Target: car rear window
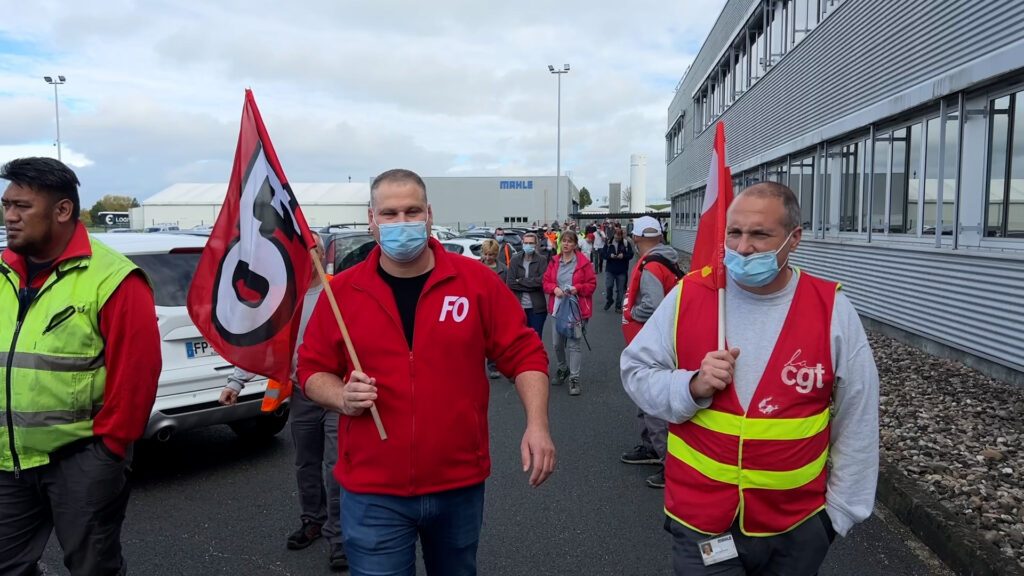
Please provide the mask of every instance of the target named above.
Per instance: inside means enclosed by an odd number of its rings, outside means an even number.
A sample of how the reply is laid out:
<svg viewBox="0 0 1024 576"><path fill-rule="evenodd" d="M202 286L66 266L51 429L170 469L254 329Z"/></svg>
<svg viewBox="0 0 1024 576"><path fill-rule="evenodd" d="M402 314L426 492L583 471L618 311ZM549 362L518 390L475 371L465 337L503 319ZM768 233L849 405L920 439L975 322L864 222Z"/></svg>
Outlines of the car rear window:
<svg viewBox="0 0 1024 576"><path fill-rule="evenodd" d="M188 291L200 258L201 251L190 252L132 255L127 257L141 268L149 277L153 285L156 305L170 307L185 306Z"/></svg>
<svg viewBox="0 0 1024 576"><path fill-rule="evenodd" d="M328 258L332 258L335 265L333 274L337 274L365 260L376 244L372 236L368 234L339 236L333 239L328 249Z"/></svg>

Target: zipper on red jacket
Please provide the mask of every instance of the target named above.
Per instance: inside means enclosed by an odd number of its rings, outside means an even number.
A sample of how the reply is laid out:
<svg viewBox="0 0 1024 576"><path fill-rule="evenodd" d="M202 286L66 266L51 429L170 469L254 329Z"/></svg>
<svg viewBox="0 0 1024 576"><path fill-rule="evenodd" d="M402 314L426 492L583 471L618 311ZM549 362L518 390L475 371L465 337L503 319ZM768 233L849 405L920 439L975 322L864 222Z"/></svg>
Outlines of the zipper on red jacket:
<svg viewBox="0 0 1024 576"><path fill-rule="evenodd" d="M416 419L415 396L414 363L414 354L410 348L409 355L409 367L410 389L412 408L412 432L411 437L414 441L416 437ZM409 451L410 459L410 479L409 494L412 495L415 490L415 449Z"/></svg>

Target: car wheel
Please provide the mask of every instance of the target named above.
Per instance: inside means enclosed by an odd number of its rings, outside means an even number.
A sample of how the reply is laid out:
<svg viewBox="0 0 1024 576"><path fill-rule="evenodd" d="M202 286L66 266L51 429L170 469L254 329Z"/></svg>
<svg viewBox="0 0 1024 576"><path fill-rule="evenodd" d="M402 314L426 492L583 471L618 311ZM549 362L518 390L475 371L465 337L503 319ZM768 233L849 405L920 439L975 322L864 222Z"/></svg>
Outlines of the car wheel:
<svg viewBox="0 0 1024 576"><path fill-rule="evenodd" d="M250 439L254 440L267 439L271 438L281 432L287 423L289 414L288 410L283 410L280 414L276 413L238 421L230 423L229 426L236 435L243 439Z"/></svg>

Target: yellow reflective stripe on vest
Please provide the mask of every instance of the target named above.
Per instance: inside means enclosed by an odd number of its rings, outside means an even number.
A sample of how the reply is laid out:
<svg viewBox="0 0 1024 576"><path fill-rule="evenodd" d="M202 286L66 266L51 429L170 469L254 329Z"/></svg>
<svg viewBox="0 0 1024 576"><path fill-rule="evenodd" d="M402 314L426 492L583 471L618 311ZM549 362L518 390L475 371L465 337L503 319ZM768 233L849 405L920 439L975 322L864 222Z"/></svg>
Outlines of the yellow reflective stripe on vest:
<svg viewBox="0 0 1024 576"><path fill-rule="evenodd" d="M738 466L721 463L701 453L686 443L682 438L670 433L668 437L668 452L710 479L727 484L738 485L744 488L758 488L780 490L794 489L806 484L818 476L824 468L828 455L828 449L824 450L820 456L810 463L798 469L785 471L771 471L742 469Z"/></svg>
<svg viewBox="0 0 1024 576"><path fill-rule="evenodd" d="M11 412L11 418L15 427L34 428L71 424L94 419L101 409L103 405L98 405L89 409L77 410L59 410L36 412L29 412L15 411ZM0 410L0 428L7 427L7 413Z"/></svg>
<svg viewBox="0 0 1024 576"><path fill-rule="evenodd" d="M671 455L687 464L709 478L720 482L735 485L739 483L740 476L738 466L722 463L709 457L690 446L680 437L670 432L668 436L667 449Z"/></svg>
<svg viewBox="0 0 1024 576"><path fill-rule="evenodd" d="M41 354L19 351L14 355L10 365L12 369L16 368L54 372L76 372L97 370L105 365L105 357L101 354L91 358ZM9 360L9 352L0 350L0 364L6 365Z"/></svg>
<svg viewBox="0 0 1024 576"><path fill-rule="evenodd" d="M814 461L798 469L786 471L742 470L741 488L759 488L779 490L794 489L803 486L817 477L824 469L828 456L827 447Z"/></svg>
<svg viewBox="0 0 1024 576"><path fill-rule="evenodd" d="M797 440L811 437L819 433L827 427L830 419L830 412L828 408L816 415L802 418L785 418L751 419L741 415L736 415L709 409L700 409L690 422L712 431L735 436L741 436L745 440Z"/></svg>

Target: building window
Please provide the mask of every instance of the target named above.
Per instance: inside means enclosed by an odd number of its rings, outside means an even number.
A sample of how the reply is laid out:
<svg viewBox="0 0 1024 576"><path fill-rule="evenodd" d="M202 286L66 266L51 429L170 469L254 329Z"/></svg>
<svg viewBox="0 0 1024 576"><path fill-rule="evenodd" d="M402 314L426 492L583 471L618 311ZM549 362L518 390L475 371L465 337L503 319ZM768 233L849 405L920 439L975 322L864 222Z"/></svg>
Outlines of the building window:
<svg viewBox="0 0 1024 576"><path fill-rule="evenodd" d="M926 124L926 148L924 200L924 213L922 234L934 236L937 226L938 211L942 209L942 235L951 235L955 225L954 209L955 205L957 171L959 156L958 136L959 120L954 109L947 113L945 141L942 141L940 117L930 118ZM939 199L940 189L942 194L941 205ZM940 155L942 160L940 171Z"/></svg>
<svg viewBox="0 0 1024 576"><path fill-rule="evenodd" d="M799 200L801 212L801 227L806 230L812 229L813 220L813 199L814 177L814 156L808 156L792 160L789 171L789 186L794 192Z"/></svg>
<svg viewBox="0 0 1024 576"><path fill-rule="evenodd" d="M985 236L993 237L1024 238L1024 111L1020 108L1024 100L1024 90L990 101L989 155L988 182Z"/></svg>
<svg viewBox="0 0 1024 576"><path fill-rule="evenodd" d="M840 171L840 214L839 231L844 232L860 232L861 189L864 181L864 153L866 146L867 140L846 145L841 148Z"/></svg>
<svg viewBox="0 0 1024 576"><path fill-rule="evenodd" d="M874 145L873 168L871 174L870 195L871 193L870 224L872 232L885 232L885 222L887 211L886 201L887 191L890 181L889 176L891 159L890 155L891 149L891 133L876 133Z"/></svg>

